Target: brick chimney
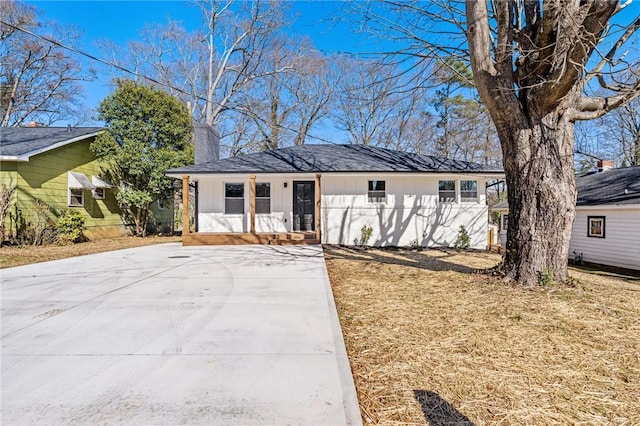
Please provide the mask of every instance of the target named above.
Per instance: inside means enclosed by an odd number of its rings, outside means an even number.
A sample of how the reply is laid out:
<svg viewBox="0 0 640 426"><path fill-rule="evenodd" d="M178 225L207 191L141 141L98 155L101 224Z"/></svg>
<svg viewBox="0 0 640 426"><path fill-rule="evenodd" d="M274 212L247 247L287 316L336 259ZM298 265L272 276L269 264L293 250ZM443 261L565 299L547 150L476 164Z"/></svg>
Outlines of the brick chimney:
<svg viewBox="0 0 640 426"><path fill-rule="evenodd" d="M598 168L598 172L602 172L614 168L614 161L612 160L598 160L597 165Z"/></svg>

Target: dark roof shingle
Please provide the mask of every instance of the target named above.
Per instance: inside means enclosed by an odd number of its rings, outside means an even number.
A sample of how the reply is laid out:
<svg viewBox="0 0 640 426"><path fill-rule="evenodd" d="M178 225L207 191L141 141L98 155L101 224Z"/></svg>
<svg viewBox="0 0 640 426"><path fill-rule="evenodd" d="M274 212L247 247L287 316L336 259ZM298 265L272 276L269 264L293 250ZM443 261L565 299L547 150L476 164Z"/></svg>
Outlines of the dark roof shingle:
<svg viewBox="0 0 640 426"><path fill-rule="evenodd" d="M595 172L584 175L576 176L577 194L577 206L617 205L640 204L640 166L606 170L602 172ZM509 208L507 201L505 200L491 207L494 210L501 210Z"/></svg>
<svg viewBox="0 0 640 426"><path fill-rule="evenodd" d="M33 152L45 150L49 147L60 143L85 136L89 137L103 129L99 127L13 127L8 128L0 128L0 155L5 156L13 156L17 157L26 155Z"/></svg>
<svg viewBox="0 0 640 426"><path fill-rule="evenodd" d="M640 204L640 166L606 170L602 172L585 175L577 177L577 206L586 206L608 204Z"/></svg>
<svg viewBox="0 0 640 426"><path fill-rule="evenodd" d="M261 152L168 170L167 173L175 174L244 173L302 173L331 172L466 172L503 173L501 168L483 166L478 164L386 149L371 146L330 144L313 145L296 146Z"/></svg>

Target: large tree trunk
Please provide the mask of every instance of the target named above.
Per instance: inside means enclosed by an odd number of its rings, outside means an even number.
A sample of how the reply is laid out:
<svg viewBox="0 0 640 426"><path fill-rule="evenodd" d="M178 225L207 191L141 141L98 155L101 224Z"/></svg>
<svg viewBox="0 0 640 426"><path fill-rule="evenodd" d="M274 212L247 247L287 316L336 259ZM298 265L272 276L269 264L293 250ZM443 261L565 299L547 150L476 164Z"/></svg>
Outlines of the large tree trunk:
<svg viewBox="0 0 640 426"><path fill-rule="evenodd" d="M549 113L541 117L530 111L529 117L513 117L508 121L504 120L498 130L503 149L504 165L508 190L509 216L509 227L507 237L507 250L503 261L507 279L516 281L522 286L533 286L551 278L555 281L565 281L567 277L567 265L569 246L575 214L576 191L573 161L574 125L557 112Z"/></svg>
<svg viewBox="0 0 640 426"><path fill-rule="evenodd" d="M551 280L566 281L569 246L575 213L576 191L573 162L574 121L592 118L625 101L628 97L596 98L580 96L591 75L585 78L585 68L611 17L618 8L618 1L544 2L524 2L524 11L517 8L514 2L492 2L490 15L487 1L466 0L467 34L471 64L477 89L495 124L502 146L510 215L504 268L507 278L525 286L531 286ZM620 42L635 31L634 27L625 32ZM606 60L596 67L597 72L605 66ZM523 20L527 22L519 27L513 23ZM497 24L493 33L490 22ZM614 48L607 57L616 53Z"/></svg>

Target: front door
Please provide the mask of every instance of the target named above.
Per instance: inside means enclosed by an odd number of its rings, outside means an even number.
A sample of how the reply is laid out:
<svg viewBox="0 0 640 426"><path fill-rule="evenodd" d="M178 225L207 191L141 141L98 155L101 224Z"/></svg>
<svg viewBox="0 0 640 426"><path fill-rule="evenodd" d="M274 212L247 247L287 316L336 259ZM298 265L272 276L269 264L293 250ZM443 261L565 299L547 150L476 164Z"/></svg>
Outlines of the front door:
<svg viewBox="0 0 640 426"><path fill-rule="evenodd" d="M315 212L314 203L315 181L293 181L293 231L314 231L315 227Z"/></svg>

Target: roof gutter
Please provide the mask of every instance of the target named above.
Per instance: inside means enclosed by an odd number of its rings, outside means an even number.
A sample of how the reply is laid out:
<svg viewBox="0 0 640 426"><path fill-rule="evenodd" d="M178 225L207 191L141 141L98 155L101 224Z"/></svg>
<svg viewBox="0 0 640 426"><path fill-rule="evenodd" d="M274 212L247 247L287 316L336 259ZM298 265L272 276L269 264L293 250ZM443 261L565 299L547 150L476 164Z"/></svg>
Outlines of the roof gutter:
<svg viewBox="0 0 640 426"><path fill-rule="evenodd" d="M0 155L0 161L7 161L24 162L28 162L28 156L26 159L20 156L10 156Z"/></svg>
<svg viewBox="0 0 640 426"><path fill-rule="evenodd" d="M214 176L225 175L260 175L295 175L314 174L319 173L327 175L369 175L373 174L396 175L403 175L407 176L428 174L433 175L464 175L475 176L498 177L504 176L504 171L471 171L467 170L451 171L381 171L377 170L365 171L324 171L320 170L304 171L266 171L254 170L252 171L167 171L163 174L170 177L177 178L188 175L190 176L195 175L203 176L204 175Z"/></svg>

